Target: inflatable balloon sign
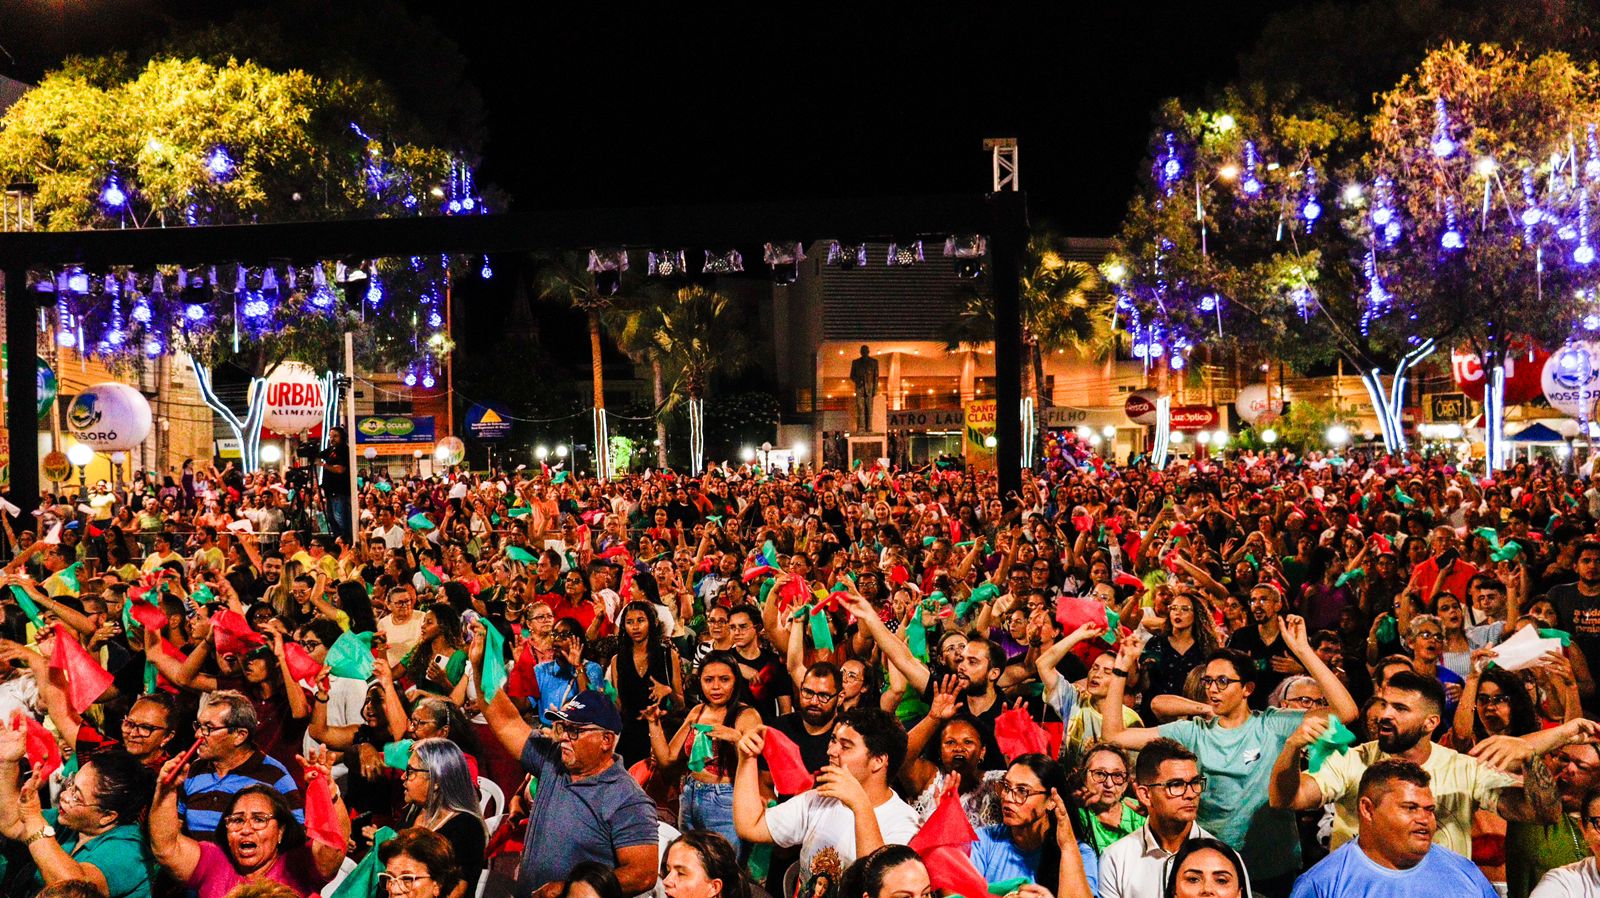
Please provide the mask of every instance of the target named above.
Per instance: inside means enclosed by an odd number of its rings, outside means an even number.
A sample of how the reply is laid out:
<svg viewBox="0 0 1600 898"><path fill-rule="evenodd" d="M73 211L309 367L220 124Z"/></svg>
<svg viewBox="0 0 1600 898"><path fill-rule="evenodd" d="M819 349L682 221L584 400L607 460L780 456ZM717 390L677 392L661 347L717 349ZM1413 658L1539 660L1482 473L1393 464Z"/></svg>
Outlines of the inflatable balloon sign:
<svg viewBox="0 0 1600 898"><path fill-rule="evenodd" d="M1129 394L1125 402L1125 412L1130 421L1138 425L1149 426L1157 423L1157 411L1156 404L1159 397L1158 391L1151 389L1142 389Z"/></svg>
<svg viewBox="0 0 1600 898"><path fill-rule="evenodd" d="M1592 419L1595 413L1596 400L1600 398L1600 343L1577 341L1566 344L1549 356L1542 368L1541 385L1542 393L1552 407L1574 418Z"/></svg>
<svg viewBox="0 0 1600 898"><path fill-rule="evenodd" d="M1241 420L1251 425L1273 421L1280 416L1283 410L1282 402L1273 398L1267 384L1253 384L1240 389L1236 396L1235 408Z"/></svg>
<svg viewBox="0 0 1600 898"><path fill-rule="evenodd" d="M148 401L142 393L130 386L114 382L94 384L78 394L69 407L66 415L69 431L76 440L98 451L130 450L140 445L150 433L152 426L152 414Z"/></svg>
<svg viewBox="0 0 1600 898"><path fill-rule="evenodd" d="M447 436L438 441L435 448L434 457L437 463L446 466L454 466L460 464L464 457L465 451L464 443L458 438L453 436Z"/></svg>
<svg viewBox="0 0 1600 898"><path fill-rule="evenodd" d="M1504 357L1505 381L1504 401L1507 406L1529 402L1541 395L1543 370L1550 354L1523 337L1513 340ZM1466 348L1452 351L1451 365L1453 379L1457 388L1475 402L1483 402L1486 379L1486 373L1478 356Z"/></svg>
<svg viewBox="0 0 1600 898"><path fill-rule="evenodd" d="M279 365L268 378L265 396L266 409L263 423L266 428L281 434L303 434L322 425L325 408L322 381L312 369L304 364L292 362Z"/></svg>

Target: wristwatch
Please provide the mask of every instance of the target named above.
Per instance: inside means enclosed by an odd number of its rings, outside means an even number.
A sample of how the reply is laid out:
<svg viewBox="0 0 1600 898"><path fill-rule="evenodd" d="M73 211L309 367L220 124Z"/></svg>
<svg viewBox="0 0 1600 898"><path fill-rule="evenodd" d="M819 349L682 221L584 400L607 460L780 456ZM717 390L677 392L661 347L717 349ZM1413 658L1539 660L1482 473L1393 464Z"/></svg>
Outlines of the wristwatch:
<svg viewBox="0 0 1600 898"><path fill-rule="evenodd" d="M52 838L57 834L55 828L46 822L41 828L29 835L24 840L24 846L30 846L41 839Z"/></svg>
<svg viewBox="0 0 1600 898"><path fill-rule="evenodd" d="M1121 678L1127 678L1130 676L1130 672L1122 669L1113 667L1111 671L1112 675Z"/></svg>

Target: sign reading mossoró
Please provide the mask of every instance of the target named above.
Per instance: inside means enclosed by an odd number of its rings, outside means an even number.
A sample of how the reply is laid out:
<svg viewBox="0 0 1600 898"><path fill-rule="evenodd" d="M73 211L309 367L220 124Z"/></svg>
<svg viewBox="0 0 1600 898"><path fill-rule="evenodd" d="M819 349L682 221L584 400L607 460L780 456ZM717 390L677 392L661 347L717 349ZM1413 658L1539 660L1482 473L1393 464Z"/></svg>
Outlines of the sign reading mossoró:
<svg viewBox="0 0 1600 898"><path fill-rule="evenodd" d="M358 417L356 427L356 444L368 444L435 442L435 416L373 415Z"/></svg>
<svg viewBox="0 0 1600 898"><path fill-rule="evenodd" d="M916 430L961 429L965 423L965 413L963 409L908 409L887 411L886 426L892 430Z"/></svg>

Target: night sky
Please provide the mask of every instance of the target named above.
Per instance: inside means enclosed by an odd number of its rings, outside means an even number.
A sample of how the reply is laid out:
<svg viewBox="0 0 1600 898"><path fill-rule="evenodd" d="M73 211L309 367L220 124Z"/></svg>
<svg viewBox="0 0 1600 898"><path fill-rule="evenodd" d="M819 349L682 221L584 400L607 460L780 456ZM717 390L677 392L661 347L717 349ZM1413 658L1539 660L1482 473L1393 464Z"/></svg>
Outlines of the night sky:
<svg viewBox="0 0 1600 898"><path fill-rule="evenodd" d="M980 143L985 136L1017 136L1021 142L1022 181L1036 220L1048 220L1073 235L1102 236L1112 233L1134 184L1155 103L1165 96L1197 97L1235 76L1238 56L1257 39L1266 14L1286 4L1250 0L1229 4L1053 4L1057 8L980 13L975 4L937 11L923 4L899 4L895 9L774 4L734 11L658 7L647 14L596 4L544 4L509 16L473 3L408 3L408 7L458 45L487 111L482 177L506 190L521 208L641 205L822 196L933 194L988 190L990 166ZM66 54L146 47L183 27L271 4L142 0L0 0L0 73L31 81ZM352 28L350 46L382 39ZM405 47L381 51L404 61Z"/></svg>

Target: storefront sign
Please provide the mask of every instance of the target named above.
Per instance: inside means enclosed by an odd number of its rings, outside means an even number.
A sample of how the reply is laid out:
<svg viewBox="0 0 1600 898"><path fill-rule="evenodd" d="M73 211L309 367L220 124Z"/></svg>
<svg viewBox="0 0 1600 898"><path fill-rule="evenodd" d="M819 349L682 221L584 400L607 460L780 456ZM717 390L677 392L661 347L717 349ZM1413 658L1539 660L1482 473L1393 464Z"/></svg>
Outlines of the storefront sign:
<svg viewBox="0 0 1600 898"><path fill-rule="evenodd" d="M887 415L887 428L891 430L916 430L920 431L961 429L965 422L965 412L961 409L918 409L916 410L888 410Z"/></svg>
<svg viewBox="0 0 1600 898"><path fill-rule="evenodd" d="M972 470L995 470L995 448L991 443L995 436L996 414L996 404L994 400L981 400L967 403L964 410L964 449L968 468Z"/></svg>
<svg viewBox="0 0 1600 898"><path fill-rule="evenodd" d="M469 411L466 421L469 434L477 439L485 441L498 441L510 435L513 423L508 408L501 403L493 402L486 402L473 405Z"/></svg>
<svg viewBox="0 0 1600 898"><path fill-rule="evenodd" d="M1214 429L1221 424L1221 415L1215 407L1195 405L1191 406L1174 406L1171 410L1171 428L1180 431L1197 431Z"/></svg>
<svg viewBox="0 0 1600 898"><path fill-rule="evenodd" d="M1108 425L1113 427L1127 426L1126 410L1114 408L1087 408L1063 406L1052 406L1040 410L1041 425L1046 429L1072 429L1080 427L1088 427L1098 430Z"/></svg>
<svg viewBox="0 0 1600 898"><path fill-rule="evenodd" d="M408 443L431 443L435 441L435 419L432 415L420 416L392 415L388 416L365 416L358 418L356 428L356 444Z"/></svg>
<svg viewBox="0 0 1600 898"><path fill-rule="evenodd" d="M1467 418L1467 400L1464 393L1453 392L1451 393L1434 393L1426 395L1429 422L1461 422Z"/></svg>

